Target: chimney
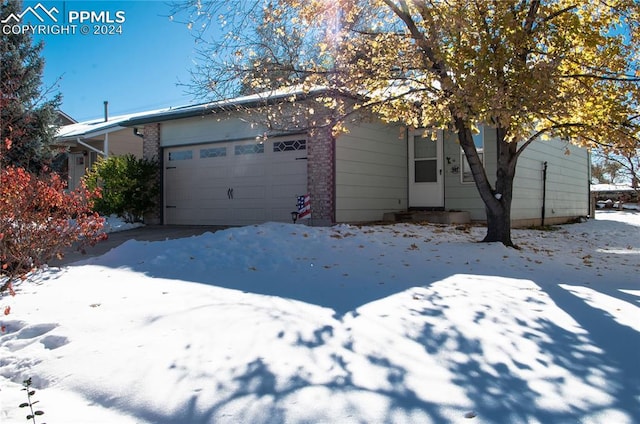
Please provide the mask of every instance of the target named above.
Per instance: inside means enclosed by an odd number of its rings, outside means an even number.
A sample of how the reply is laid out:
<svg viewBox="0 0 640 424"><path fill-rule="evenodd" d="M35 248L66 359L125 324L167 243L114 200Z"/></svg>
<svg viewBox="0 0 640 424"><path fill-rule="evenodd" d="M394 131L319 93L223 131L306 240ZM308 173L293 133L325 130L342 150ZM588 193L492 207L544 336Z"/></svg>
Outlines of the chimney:
<svg viewBox="0 0 640 424"><path fill-rule="evenodd" d="M107 122L108 120L108 101L104 101L104 121Z"/></svg>

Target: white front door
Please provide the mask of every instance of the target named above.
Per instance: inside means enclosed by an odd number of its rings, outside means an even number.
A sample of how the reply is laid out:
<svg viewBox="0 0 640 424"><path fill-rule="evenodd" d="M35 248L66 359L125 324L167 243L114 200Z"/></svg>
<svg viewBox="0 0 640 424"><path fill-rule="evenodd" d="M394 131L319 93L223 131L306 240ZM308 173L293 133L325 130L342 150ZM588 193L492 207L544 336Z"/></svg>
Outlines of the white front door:
<svg viewBox="0 0 640 424"><path fill-rule="evenodd" d="M430 130L416 130L409 133L409 207L440 208L444 206L443 171L443 142L442 131L437 130L437 139L433 141Z"/></svg>

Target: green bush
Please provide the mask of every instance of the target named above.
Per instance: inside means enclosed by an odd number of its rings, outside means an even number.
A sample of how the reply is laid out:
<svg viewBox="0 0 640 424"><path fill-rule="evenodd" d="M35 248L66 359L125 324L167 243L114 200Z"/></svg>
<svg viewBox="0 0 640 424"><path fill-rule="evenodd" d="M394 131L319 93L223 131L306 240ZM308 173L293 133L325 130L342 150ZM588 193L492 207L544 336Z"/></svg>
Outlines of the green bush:
<svg viewBox="0 0 640 424"><path fill-rule="evenodd" d="M158 160L138 159L132 154L121 156L114 156L106 159L102 158L98 160L84 177L84 181L88 189L99 188L102 192L102 197L96 200L94 207L97 212L104 215L115 214L123 218L128 222L136 222L141 221L145 213L149 211L156 205L159 189L157 181L158 165Z"/></svg>

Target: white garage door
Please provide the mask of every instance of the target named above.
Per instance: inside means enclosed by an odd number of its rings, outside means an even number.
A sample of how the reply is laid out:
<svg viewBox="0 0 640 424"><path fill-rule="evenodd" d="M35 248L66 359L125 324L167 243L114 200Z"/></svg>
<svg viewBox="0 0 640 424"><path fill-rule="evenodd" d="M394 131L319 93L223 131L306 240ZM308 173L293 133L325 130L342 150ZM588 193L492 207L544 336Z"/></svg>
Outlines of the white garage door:
<svg viewBox="0 0 640 424"><path fill-rule="evenodd" d="M166 148L164 152L164 183L165 223L181 225L244 225L272 221L291 222L291 211L296 210L296 197L306 193L307 181L306 141L299 138L280 138L262 142L250 141L228 143L214 143L203 145Z"/></svg>

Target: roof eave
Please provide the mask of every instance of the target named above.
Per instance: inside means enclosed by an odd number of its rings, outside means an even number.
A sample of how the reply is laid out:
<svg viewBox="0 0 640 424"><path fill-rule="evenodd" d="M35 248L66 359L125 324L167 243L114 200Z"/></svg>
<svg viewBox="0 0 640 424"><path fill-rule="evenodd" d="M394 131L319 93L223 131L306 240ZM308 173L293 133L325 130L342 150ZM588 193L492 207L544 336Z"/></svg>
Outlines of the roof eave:
<svg viewBox="0 0 640 424"><path fill-rule="evenodd" d="M72 141L82 137L84 139L98 137L106 134L122 130L127 128L121 124L124 122L119 122L106 127L102 127L100 130L87 131L79 133L74 133L67 135L57 136L55 140L64 141Z"/></svg>
<svg viewBox="0 0 640 424"><path fill-rule="evenodd" d="M295 97L296 101L301 101L319 95L326 93L327 89L323 88L304 92L285 93L274 96L267 96L260 98L254 98L235 100L222 101L203 104L199 106L188 107L188 110L172 110L139 117L135 117L121 123L122 126L129 127L133 127L147 124L194 117L223 112L233 112L243 108L253 108L261 106L268 106L279 103L282 103L288 99Z"/></svg>

